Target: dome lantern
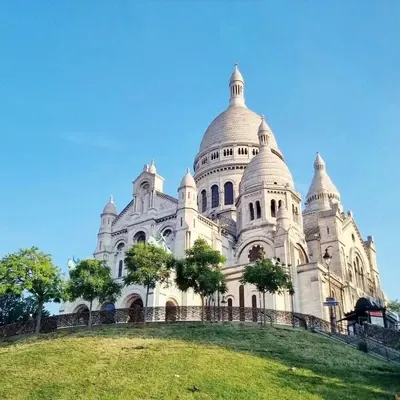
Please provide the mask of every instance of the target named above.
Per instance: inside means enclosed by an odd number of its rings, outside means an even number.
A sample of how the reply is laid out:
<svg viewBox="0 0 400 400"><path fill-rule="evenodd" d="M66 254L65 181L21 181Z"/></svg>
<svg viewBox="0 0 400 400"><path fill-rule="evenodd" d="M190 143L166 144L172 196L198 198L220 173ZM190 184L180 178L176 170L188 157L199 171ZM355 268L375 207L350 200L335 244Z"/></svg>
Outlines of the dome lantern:
<svg viewBox="0 0 400 400"><path fill-rule="evenodd" d="M270 133L269 128L265 120L264 114L263 116L262 114L261 121L261 122L258 129L258 134L260 149L261 150L265 147L269 147L269 141Z"/></svg>
<svg viewBox="0 0 400 400"><path fill-rule="evenodd" d="M231 76L229 85L230 89L230 107L246 107L244 97L244 81L243 77L238 68L237 62L234 66L234 70Z"/></svg>

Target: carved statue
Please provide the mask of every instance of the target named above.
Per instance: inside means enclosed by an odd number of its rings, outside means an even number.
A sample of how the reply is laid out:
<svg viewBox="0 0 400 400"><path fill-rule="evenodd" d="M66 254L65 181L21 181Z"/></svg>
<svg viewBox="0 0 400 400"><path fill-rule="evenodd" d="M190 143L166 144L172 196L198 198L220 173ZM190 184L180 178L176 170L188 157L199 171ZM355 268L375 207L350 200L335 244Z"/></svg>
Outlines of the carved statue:
<svg viewBox="0 0 400 400"><path fill-rule="evenodd" d="M168 247L166 243L165 239L160 233L156 233L156 234L150 236L148 242L148 243L160 248L161 248L167 252L167 253L172 254L171 250Z"/></svg>
<svg viewBox="0 0 400 400"><path fill-rule="evenodd" d="M71 271L75 269L77 264L79 263L79 259L76 259L76 261L74 255L72 259L68 259L67 264L68 270Z"/></svg>

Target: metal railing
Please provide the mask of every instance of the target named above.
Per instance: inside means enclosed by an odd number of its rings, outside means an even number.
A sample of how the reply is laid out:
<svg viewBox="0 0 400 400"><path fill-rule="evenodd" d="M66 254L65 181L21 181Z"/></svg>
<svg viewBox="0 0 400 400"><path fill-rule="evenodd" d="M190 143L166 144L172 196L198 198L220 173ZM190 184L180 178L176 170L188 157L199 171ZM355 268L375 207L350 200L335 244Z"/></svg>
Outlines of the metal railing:
<svg viewBox="0 0 400 400"><path fill-rule="evenodd" d="M182 307L168 306L166 307L148 307L146 315L146 323L166 323L199 322L218 323L234 322L285 325L323 333L359 348L361 350L374 353L391 361L400 363L400 352L395 349L399 344L399 332L366 324L357 328L350 336L347 322L337 322L333 328L331 323L314 316L300 313L267 309L253 308L205 306L203 310L200 306L192 306ZM117 309L113 311L92 311L92 326L115 324L143 324L145 319L144 308L140 307ZM89 321L89 312L84 312L70 314L63 314L42 319L40 333L54 332L61 329L87 326ZM35 320L0 326L0 340L15 336L33 334L35 330Z"/></svg>

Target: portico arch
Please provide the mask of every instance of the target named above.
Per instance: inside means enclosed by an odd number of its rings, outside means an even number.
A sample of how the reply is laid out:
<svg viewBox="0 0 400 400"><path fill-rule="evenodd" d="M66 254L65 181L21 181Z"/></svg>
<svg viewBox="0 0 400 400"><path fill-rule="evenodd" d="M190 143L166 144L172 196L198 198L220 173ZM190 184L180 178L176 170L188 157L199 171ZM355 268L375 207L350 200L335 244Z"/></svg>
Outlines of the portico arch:
<svg viewBox="0 0 400 400"><path fill-rule="evenodd" d="M139 294L135 293L131 293L131 294L127 296L125 300L123 302L124 307L129 309L128 314L129 314L129 318L128 322L143 322L144 320L144 313L143 309L144 303L142 298Z"/></svg>
<svg viewBox="0 0 400 400"><path fill-rule="evenodd" d="M73 313L76 314L78 322L78 325L88 325L89 317L89 309L87 305L85 304L80 304L75 308Z"/></svg>
<svg viewBox="0 0 400 400"><path fill-rule="evenodd" d="M178 314L178 304L175 299L169 298L167 299L165 306L165 321L168 322L174 322L177 320Z"/></svg>

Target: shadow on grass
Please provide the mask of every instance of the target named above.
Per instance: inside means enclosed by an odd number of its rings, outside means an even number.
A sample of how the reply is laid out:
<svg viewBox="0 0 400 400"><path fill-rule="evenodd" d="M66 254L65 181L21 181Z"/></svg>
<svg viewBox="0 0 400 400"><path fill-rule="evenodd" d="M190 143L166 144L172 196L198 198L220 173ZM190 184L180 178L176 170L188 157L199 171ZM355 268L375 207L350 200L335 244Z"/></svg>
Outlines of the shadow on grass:
<svg viewBox="0 0 400 400"><path fill-rule="evenodd" d="M40 336L39 340L50 340L66 337L92 337L113 338L117 337L132 338L176 340L209 346L219 346L231 351L244 353L275 361L287 366L287 371L277 371L276 376L282 386L286 386L300 392L316 395L328 400L343 399L393 399L395 393L400 393L400 368L375 359L354 349L315 334L298 329L282 327L266 327L250 325L229 325L192 323L191 324L151 325L137 327L132 325L99 327L93 329L61 331L54 333ZM29 342L37 340L33 338L26 341Z"/></svg>

